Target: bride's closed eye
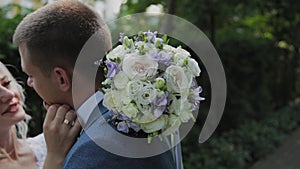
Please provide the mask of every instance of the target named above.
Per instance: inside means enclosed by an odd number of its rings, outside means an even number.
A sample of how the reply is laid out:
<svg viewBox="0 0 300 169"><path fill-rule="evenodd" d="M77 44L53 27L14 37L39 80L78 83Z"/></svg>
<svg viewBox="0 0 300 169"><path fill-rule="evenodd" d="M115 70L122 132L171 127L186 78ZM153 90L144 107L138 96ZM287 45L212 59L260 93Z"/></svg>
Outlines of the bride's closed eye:
<svg viewBox="0 0 300 169"><path fill-rule="evenodd" d="M3 76L5 77L1 78L1 82L0 80L2 86L7 88L8 87L10 86L11 82L10 78L9 80L7 76Z"/></svg>
<svg viewBox="0 0 300 169"><path fill-rule="evenodd" d="M2 86L7 87L9 87L10 83L11 85L11 80L7 80L7 81L2 82Z"/></svg>

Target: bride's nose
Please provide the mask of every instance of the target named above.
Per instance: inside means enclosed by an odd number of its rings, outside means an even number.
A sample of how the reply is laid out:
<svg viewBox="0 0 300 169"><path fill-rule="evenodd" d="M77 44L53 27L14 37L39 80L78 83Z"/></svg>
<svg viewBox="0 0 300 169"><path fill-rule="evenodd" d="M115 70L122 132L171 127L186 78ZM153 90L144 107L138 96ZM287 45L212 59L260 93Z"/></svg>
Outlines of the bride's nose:
<svg viewBox="0 0 300 169"><path fill-rule="evenodd" d="M2 103L6 103L11 100L14 96L14 92L2 86L0 86L0 100Z"/></svg>

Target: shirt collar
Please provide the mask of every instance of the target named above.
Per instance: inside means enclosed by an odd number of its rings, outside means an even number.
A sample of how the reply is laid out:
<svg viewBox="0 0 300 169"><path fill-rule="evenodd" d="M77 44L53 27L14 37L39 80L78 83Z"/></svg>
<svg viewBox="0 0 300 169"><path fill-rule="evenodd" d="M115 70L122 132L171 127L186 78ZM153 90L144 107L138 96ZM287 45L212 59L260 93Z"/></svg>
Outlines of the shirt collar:
<svg viewBox="0 0 300 169"><path fill-rule="evenodd" d="M77 113L78 118L81 125L81 126L85 126L90 116L94 109L103 98L103 93L99 91L98 91L91 96L78 108Z"/></svg>

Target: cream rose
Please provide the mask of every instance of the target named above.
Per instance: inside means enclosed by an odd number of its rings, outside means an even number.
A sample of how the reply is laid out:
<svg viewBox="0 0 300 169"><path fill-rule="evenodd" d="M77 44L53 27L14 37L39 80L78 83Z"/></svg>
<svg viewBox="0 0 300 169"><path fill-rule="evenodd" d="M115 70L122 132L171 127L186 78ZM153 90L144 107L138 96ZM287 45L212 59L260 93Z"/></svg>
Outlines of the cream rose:
<svg viewBox="0 0 300 169"><path fill-rule="evenodd" d="M131 100L128 96L125 90L109 90L111 91L107 91L105 95L104 94L103 105L109 109L110 109L116 112L120 112L124 104L128 104L132 101Z"/></svg>
<svg viewBox="0 0 300 169"><path fill-rule="evenodd" d="M150 133L161 130L162 129L166 127L164 126L166 126L168 122L167 121L167 117L168 116L164 115L162 116L156 120L152 122L148 123L141 124L140 126L144 132L149 133Z"/></svg>
<svg viewBox="0 0 300 169"><path fill-rule="evenodd" d="M108 53L106 57L107 57L108 60L116 60L118 57L121 61L122 60L124 56L125 56L127 52L126 51L122 45L120 45L118 46L112 50L112 51Z"/></svg>
<svg viewBox="0 0 300 169"><path fill-rule="evenodd" d="M177 49L169 45L165 44L163 46L163 50L167 52L171 52L175 53L175 49Z"/></svg>
<svg viewBox="0 0 300 169"><path fill-rule="evenodd" d="M184 58L189 57L190 57L190 53L184 49L183 50L181 46L180 46L178 47L175 49L174 48L175 55L182 57L186 57Z"/></svg>
<svg viewBox="0 0 300 169"><path fill-rule="evenodd" d="M117 89L123 89L125 88L129 81L129 79L123 71L121 71L117 73L113 79L114 84Z"/></svg>
<svg viewBox="0 0 300 169"><path fill-rule="evenodd" d="M166 76L167 86L168 90L171 90L177 92L181 92L189 88L190 86L190 80L186 75L182 67L177 66L173 65L172 65L167 68L165 74L166 72Z"/></svg>
<svg viewBox="0 0 300 169"><path fill-rule="evenodd" d="M130 118L135 118L137 116L138 110L137 106L133 103L129 103L129 104L123 107L122 110L123 113Z"/></svg>
<svg viewBox="0 0 300 169"><path fill-rule="evenodd" d="M201 71L199 67L197 62L193 59L190 58L188 61L188 66L190 70L194 76L199 76Z"/></svg>
<svg viewBox="0 0 300 169"><path fill-rule="evenodd" d="M140 41L136 43L137 48L141 48L143 46L144 49L147 53L149 51L156 52L157 50L154 44L150 43L147 43Z"/></svg>
<svg viewBox="0 0 300 169"><path fill-rule="evenodd" d="M168 124L167 128L164 132L164 134L168 136L169 135L175 133L179 128L181 124L181 122L178 116L174 115L175 114L170 114L167 120L168 120Z"/></svg>
<svg viewBox="0 0 300 169"><path fill-rule="evenodd" d="M124 58L122 68L123 70L130 79L146 79L147 77L151 77L155 75L157 71L158 65L158 63L149 55L141 55L133 54L129 54Z"/></svg>

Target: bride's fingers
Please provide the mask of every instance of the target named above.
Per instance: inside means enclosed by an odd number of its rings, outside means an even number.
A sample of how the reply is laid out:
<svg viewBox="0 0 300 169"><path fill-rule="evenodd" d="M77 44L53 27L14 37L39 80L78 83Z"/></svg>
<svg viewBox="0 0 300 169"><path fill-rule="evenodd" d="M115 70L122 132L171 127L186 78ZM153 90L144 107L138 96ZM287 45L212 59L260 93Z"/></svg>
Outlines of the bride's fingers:
<svg viewBox="0 0 300 169"><path fill-rule="evenodd" d="M59 124L61 124L65 119L66 114L70 109L71 108L67 105L62 105L58 107L54 121Z"/></svg>
<svg viewBox="0 0 300 169"><path fill-rule="evenodd" d="M57 112L58 106L56 103L55 105L48 106L50 107L48 108L44 122L44 125L48 125L52 122L55 117Z"/></svg>
<svg viewBox="0 0 300 169"><path fill-rule="evenodd" d="M70 126L73 126L74 124L75 119L76 121L76 114L74 110L72 109L71 109L66 113L65 118L66 119L62 122L65 123Z"/></svg>
<svg viewBox="0 0 300 169"><path fill-rule="evenodd" d="M73 134L78 135L82 128L80 123L77 117L73 125L73 127L72 127L70 132Z"/></svg>

